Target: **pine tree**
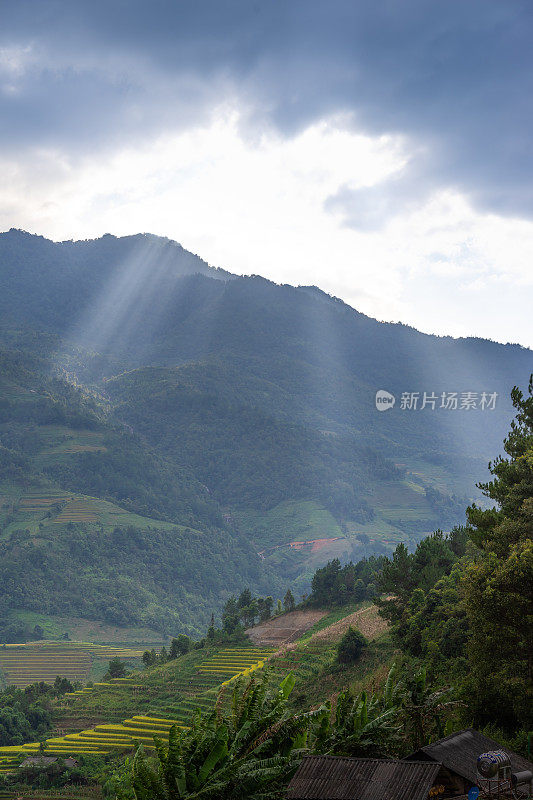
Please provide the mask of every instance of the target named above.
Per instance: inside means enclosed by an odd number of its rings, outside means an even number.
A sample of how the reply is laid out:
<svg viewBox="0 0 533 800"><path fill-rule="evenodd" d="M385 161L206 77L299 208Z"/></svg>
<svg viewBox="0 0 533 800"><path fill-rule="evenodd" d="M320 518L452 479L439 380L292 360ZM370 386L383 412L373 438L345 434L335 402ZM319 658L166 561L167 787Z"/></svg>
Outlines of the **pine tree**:
<svg viewBox="0 0 533 800"><path fill-rule="evenodd" d="M288 588L283 601L284 607L285 612L289 612L294 611L295 607L295 600L291 590Z"/></svg>
<svg viewBox="0 0 533 800"><path fill-rule="evenodd" d="M252 601L252 596L251 592L249 588L245 588L241 593L238 599L237 604L239 608L243 608L249 606Z"/></svg>
<svg viewBox="0 0 533 800"><path fill-rule="evenodd" d="M401 542L395 549L392 560L385 563L378 583L380 592L389 597L379 603L382 615L394 624L401 620L407 607L411 594L417 583L413 573L413 556L409 554L406 545Z"/></svg>
<svg viewBox="0 0 533 800"><path fill-rule="evenodd" d="M511 396L518 414L503 445L508 458L499 458L489 466L494 479L478 487L498 505L485 511L473 504L466 512L473 528L471 536L480 552L465 572L464 589L471 632L469 650L472 673L473 695L477 702L475 711L479 725L497 717L510 732L519 726L531 731L533 724L533 375L529 384L529 397L525 398L522 392L515 386Z"/></svg>

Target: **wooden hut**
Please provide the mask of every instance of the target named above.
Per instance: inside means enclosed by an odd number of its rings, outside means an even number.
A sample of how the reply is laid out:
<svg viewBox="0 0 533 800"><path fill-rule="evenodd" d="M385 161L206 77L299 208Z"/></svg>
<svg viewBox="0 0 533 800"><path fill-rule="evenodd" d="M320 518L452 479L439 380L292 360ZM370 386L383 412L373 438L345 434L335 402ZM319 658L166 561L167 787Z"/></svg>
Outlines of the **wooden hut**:
<svg viewBox="0 0 533 800"><path fill-rule="evenodd" d="M507 753L510 759L512 772L520 772L533 769L533 764L526 759L504 747L494 740L473 729L469 728L452 734L442 739L421 748L407 757L406 761L437 763L442 765L440 779L446 790L446 796L463 795L478 782L477 765L478 756L489 751L503 751Z"/></svg>

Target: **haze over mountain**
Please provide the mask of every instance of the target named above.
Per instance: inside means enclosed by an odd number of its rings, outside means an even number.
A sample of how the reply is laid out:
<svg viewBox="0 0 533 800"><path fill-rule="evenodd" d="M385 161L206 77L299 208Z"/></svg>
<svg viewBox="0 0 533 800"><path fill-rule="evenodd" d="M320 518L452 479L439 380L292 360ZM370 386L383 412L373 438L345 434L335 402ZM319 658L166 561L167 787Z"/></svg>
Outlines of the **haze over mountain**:
<svg viewBox="0 0 533 800"><path fill-rule="evenodd" d="M513 414L509 394L514 384L524 385L533 369L533 352L518 345L503 345L485 340L429 336L406 326L375 321L315 287L278 285L257 276L237 277L209 265L174 242L147 234L58 243L14 229L0 236L0 299L3 403L0 430L4 506L1 519L4 573L3 608L14 614L44 600L48 614L71 614L169 629L199 627L226 597L229 576L232 590L249 582L273 593L288 585L304 590L313 567L336 555L343 559L389 550L399 541L413 542L427 532L462 521L467 498L476 496L475 482L485 477L487 460L499 451ZM378 389L395 394L395 406L382 414L375 408ZM53 587L51 563L65 575L62 599ZM403 408L402 393L418 393L418 408ZM459 408L442 408L442 394L457 393ZM106 587L116 600L112 603L90 601ZM85 592L69 592L81 571L84 575ZM21 576L20 563L32 563L31 578ZM40 600L31 600L31 585L40 587ZM86 510L77 514L68 505L77 502ZM201 610L193 622L190 613L196 602Z"/></svg>

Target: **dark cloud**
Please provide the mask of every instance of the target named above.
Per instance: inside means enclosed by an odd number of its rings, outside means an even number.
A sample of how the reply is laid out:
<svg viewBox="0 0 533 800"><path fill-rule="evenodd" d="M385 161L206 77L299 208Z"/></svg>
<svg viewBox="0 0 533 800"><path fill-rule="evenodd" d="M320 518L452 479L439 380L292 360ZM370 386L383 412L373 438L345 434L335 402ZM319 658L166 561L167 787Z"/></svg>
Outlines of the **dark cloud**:
<svg viewBox="0 0 533 800"><path fill-rule="evenodd" d="M415 153L421 152L400 179L365 194L345 187L329 204L345 213L348 223L369 226L437 186L454 186L467 193L478 207L516 216L533 216L532 152L533 4L528 0L311 0L209 1L67 0L0 1L0 45L7 49L0 61L0 140L5 152L31 145L60 147L70 152L81 152L188 125L205 117L216 103L235 98L247 109L250 126L273 125L288 136L318 117L337 112L352 112L356 128L373 134L398 133L407 136Z"/></svg>

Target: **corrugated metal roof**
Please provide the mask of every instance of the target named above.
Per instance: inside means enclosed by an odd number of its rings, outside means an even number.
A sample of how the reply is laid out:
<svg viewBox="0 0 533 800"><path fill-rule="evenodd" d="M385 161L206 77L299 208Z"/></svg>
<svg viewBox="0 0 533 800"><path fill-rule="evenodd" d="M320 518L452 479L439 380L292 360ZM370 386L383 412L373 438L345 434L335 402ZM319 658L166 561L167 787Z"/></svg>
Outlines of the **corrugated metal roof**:
<svg viewBox="0 0 533 800"><path fill-rule="evenodd" d="M34 756L29 756L20 763L18 767L33 766L47 766L58 762L59 758L58 756L49 756L38 755ZM71 757L67 757L64 761L66 766L72 766L78 763L77 760Z"/></svg>
<svg viewBox="0 0 533 800"><path fill-rule="evenodd" d="M428 762L404 761L326 756L306 756L289 785L287 797L291 800L425 800L440 768L439 764Z"/></svg>
<svg viewBox="0 0 533 800"><path fill-rule="evenodd" d="M513 771L533 770L533 765L522 757L503 747L497 742L470 728L451 735L429 745L423 747L418 751L407 757L407 760L414 760L427 757L436 762L443 764L446 768L467 780L475 784L477 776L477 757L484 752L495 750L503 750L509 754Z"/></svg>

